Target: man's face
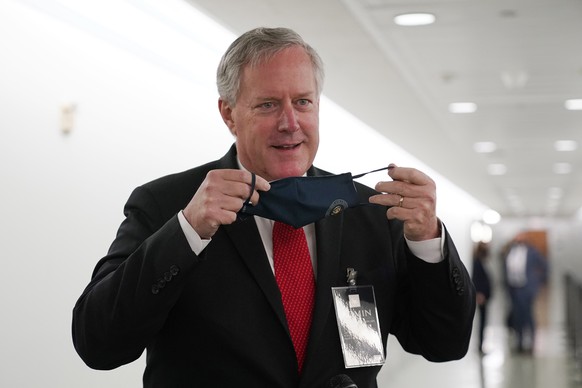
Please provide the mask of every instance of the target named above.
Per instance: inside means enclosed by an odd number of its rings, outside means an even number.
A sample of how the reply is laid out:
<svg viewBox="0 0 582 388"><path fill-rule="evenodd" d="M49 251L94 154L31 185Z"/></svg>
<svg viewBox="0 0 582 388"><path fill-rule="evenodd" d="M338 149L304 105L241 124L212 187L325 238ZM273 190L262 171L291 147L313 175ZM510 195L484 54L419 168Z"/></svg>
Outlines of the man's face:
<svg viewBox="0 0 582 388"><path fill-rule="evenodd" d="M267 61L255 67L246 66L242 74L239 94L235 107L229 106L227 102L220 100L219 105L222 117L236 138L238 157L245 168L270 181L286 177L303 175L313 162L318 148L319 140L319 95L317 94L314 73L310 59L301 47L291 47L280 52Z"/></svg>

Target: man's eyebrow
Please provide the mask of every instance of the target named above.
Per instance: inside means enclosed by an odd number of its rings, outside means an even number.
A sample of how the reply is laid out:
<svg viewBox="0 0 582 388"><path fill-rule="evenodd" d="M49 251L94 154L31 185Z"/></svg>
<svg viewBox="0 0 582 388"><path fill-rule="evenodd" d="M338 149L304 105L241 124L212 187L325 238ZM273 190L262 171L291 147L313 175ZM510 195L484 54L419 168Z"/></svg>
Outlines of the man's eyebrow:
<svg viewBox="0 0 582 388"><path fill-rule="evenodd" d="M305 92L299 93L292 97L293 100L300 99L315 99L316 95L317 94L313 91L309 91ZM258 96L253 99L255 101L277 101L281 100L280 96L279 98L274 95L268 94L263 96Z"/></svg>

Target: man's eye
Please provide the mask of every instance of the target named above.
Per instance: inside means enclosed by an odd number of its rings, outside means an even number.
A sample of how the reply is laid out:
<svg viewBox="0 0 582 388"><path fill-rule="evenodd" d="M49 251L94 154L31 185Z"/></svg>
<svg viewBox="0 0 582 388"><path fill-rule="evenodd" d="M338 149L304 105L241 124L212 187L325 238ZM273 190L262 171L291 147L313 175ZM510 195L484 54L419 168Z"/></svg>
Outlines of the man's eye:
<svg viewBox="0 0 582 388"><path fill-rule="evenodd" d="M309 105L310 103L311 102L307 99L300 99L297 101L298 105L305 106Z"/></svg>
<svg viewBox="0 0 582 388"><path fill-rule="evenodd" d="M265 102L261 104L260 107L264 109L269 109L273 107L275 105L271 102Z"/></svg>

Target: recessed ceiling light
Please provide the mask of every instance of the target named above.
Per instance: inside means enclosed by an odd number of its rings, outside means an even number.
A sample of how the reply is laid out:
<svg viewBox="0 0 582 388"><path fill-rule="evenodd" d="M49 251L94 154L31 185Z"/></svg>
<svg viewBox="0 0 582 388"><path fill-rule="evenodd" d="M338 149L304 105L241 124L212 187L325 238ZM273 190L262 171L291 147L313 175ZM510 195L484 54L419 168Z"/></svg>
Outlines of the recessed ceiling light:
<svg viewBox="0 0 582 388"><path fill-rule="evenodd" d="M485 210L482 216L484 222L487 224L493 225L499 223L501 219L501 217L499 213L492 209L488 209L486 210Z"/></svg>
<svg viewBox="0 0 582 388"><path fill-rule="evenodd" d="M571 173L572 169L572 167L570 163L555 163L553 167L553 169L554 173L559 174L567 174Z"/></svg>
<svg viewBox="0 0 582 388"><path fill-rule="evenodd" d="M578 144L576 141L572 140L559 140L554 143L554 148L558 151L573 151L577 149L578 148Z"/></svg>
<svg viewBox="0 0 582 388"><path fill-rule="evenodd" d="M501 72L501 80L506 89L512 90L515 89L521 89L526 85L529 78L529 74L524 70L518 70L514 71L506 70Z"/></svg>
<svg viewBox="0 0 582 388"><path fill-rule="evenodd" d="M521 203L521 201L519 195L512 189L508 189L506 192L506 196L508 201L511 203Z"/></svg>
<svg viewBox="0 0 582 388"><path fill-rule="evenodd" d="M548 197L552 199L559 199L563 196L563 192L562 188L558 187L552 187L548 189Z"/></svg>
<svg viewBox="0 0 582 388"><path fill-rule="evenodd" d="M565 105L566 109L571 110L582 110L582 99L570 99L565 101Z"/></svg>
<svg viewBox="0 0 582 388"><path fill-rule="evenodd" d="M455 102L457 103L453 103L449 104L449 111L452 113L472 113L476 111L477 110L477 106L475 103L471 102Z"/></svg>
<svg viewBox="0 0 582 388"><path fill-rule="evenodd" d="M491 175L502 175L506 174L507 170L507 167L503 164L490 164L488 167L488 173Z"/></svg>
<svg viewBox="0 0 582 388"><path fill-rule="evenodd" d="M434 23L436 19L435 15L430 13L409 13L405 14L401 14L394 17L394 21L397 25L402 26L418 26L429 25Z"/></svg>
<svg viewBox="0 0 582 388"><path fill-rule="evenodd" d="M476 152L481 153L491 153L495 151L496 151L497 147L495 143L490 141L481 141L483 142L478 142L474 143L473 147Z"/></svg>

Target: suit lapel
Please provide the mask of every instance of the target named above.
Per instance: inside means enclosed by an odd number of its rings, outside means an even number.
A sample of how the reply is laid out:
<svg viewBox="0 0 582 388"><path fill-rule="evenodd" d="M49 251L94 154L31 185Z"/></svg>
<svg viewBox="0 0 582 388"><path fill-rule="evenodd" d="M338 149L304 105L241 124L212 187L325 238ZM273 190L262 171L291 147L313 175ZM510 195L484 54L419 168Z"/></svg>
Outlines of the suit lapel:
<svg viewBox="0 0 582 388"><path fill-rule="evenodd" d="M343 213L336 216L329 216L315 223L315 227L317 246L317 285L315 306L308 348L307 362L304 367L302 378L302 385L312 380L309 375L317 372L317 363L309 360L317 356L317 349L321 347L321 337L329 319L334 319L333 315L331 287L335 285L340 256L343 219ZM261 238L253 218L223 226L237 248L242 259L246 264L268 301L285 331L289 335L287 323L279 289L266 255ZM221 160L225 168L237 168L231 165L236 162L236 152L233 147L228 154ZM312 167L308 170L308 175L315 176L330 174Z"/></svg>
<svg viewBox="0 0 582 388"><path fill-rule="evenodd" d="M253 217L248 219L224 226L227 233L232 240L240 255L243 260L274 311L277 317L287 332L288 330L284 310L281 299L281 295L264 249L262 241Z"/></svg>
<svg viewBox="0 0 582 388"><path fill-rule="evenodd" d="M304 368L303 376L302 380L309 381L309 375L311 371L316 373L317 363L313 361L317 355L317 350L321 348L321 340L323 331L327 325L328 319L334 319L333 312L331 287L336 286L336 277L340 260L341 246L341 239L343 220L343 215L339 215L327 217L316 223L317 257L318 262L317 275L317 287L314 313L308 348L307 362Z"/></svg>

